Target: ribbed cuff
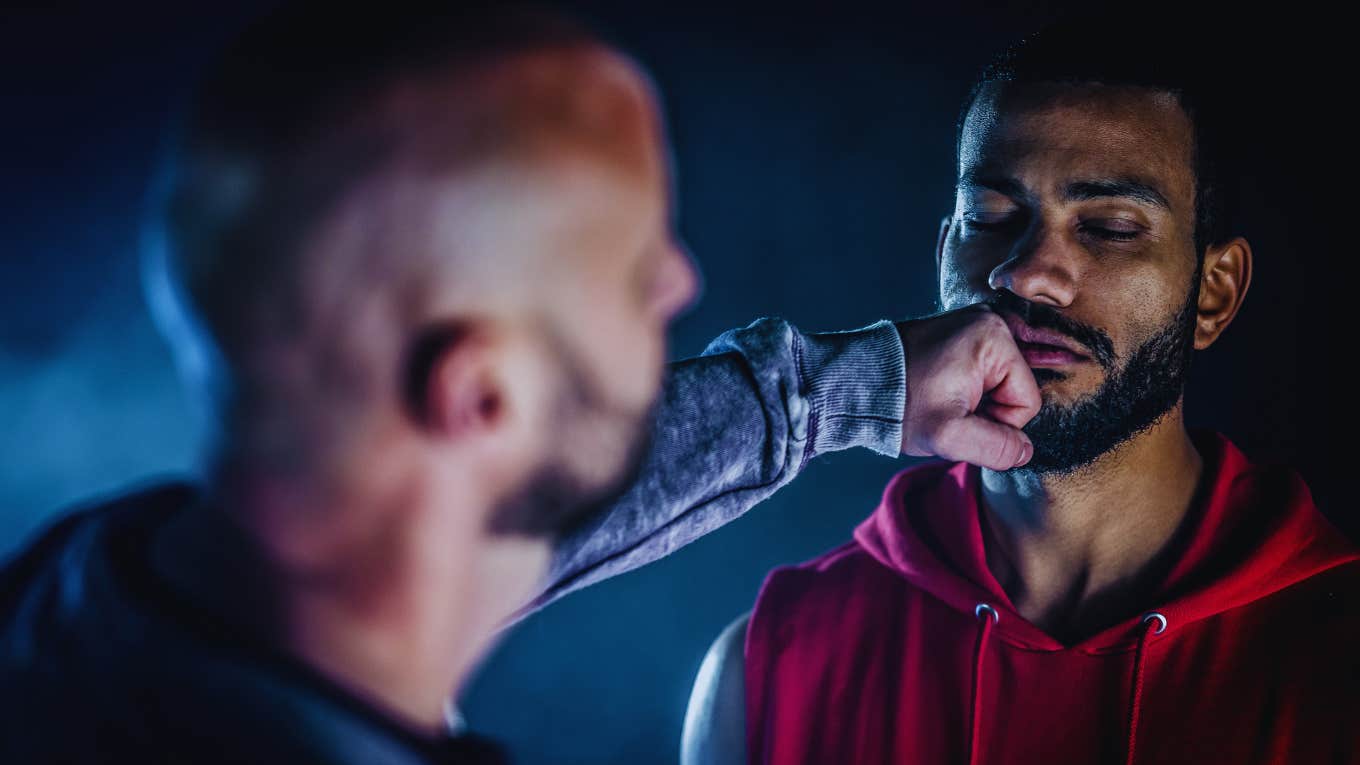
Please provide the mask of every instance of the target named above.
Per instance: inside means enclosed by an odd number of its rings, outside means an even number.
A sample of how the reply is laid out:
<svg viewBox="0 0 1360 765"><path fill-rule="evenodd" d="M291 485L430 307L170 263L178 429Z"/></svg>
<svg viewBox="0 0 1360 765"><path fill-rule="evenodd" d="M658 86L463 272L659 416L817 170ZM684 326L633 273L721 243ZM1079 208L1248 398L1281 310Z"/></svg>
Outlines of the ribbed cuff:
<svg viewBox="0 0 1360 765"><path fill-rule="evenodd" d="M799 371L805 396L810 403L809 426L809 447L804 459L823 453L862 445L888 457L900 455L906 389L904 352L898 330L893 322L884 320L854 331L802 335Z"/></svg>

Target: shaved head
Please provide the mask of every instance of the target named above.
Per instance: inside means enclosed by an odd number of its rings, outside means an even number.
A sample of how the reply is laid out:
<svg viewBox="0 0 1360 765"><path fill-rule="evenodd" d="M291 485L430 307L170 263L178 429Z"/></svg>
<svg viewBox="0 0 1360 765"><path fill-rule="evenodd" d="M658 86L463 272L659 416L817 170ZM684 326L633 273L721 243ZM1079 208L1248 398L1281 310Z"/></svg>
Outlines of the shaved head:
<svg viewBox="0 0 1360 765"><path fill-rule="evenodd" d="M562 253L593 253L621 238L618 221L601 219L601 211L626 211L628 191L663 198L666 179L659 115L650 86L634 64L569 21L542 11L503 6L366 18L327 6L321 26L315 9L303 6L266 18L227 52L202 90L177 156L166 211L168 249L163 263L178 322L194 331L172 333L196 346L182 354L211 360L202 382L211 393L219 459L289 471L343 470L349 446L370 429L365 420L398 406L411 390L412 357L427 338L468 317L507 317L516 322L555 326L573 291L587 295L591 263ZM664 205L627 210L641 252L668 222ZM571 345L558 336L554 352Z"/></svg>
<svg viewBox="0 0 1360 765"><path fill-rule="evenodd" d="M434 9L397 0L376 8L337 4L291 5L257 23L226 51L203 85L184 129L148 236L144 276L152 311L207 419L201 500L166 522L155 543L159 569L198 602L216 603L279 646L425 732L442 731L448 695L547 571L553 543L633 484L646 456L666 358L666 327L696 292L697 273L673 232L667 152L658 100L640 67L575 24L551 13L499 2L445 4Z"/></svg>

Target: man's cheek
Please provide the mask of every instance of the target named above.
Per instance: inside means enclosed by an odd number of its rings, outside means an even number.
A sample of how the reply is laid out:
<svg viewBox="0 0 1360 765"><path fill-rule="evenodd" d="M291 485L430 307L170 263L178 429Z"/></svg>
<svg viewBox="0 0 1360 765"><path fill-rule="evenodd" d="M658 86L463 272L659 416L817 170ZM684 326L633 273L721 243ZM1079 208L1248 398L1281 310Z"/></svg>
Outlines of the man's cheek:
<svg viewBox="0 0 1360 765"><path fill-rule="evenodd" d="M970 280L966 274L952 267L946 262L942 269L940 283L940 299L941 307L945 310L953 310L985 300L988 296L988 290L984 281L980 286L975 280Z"/></svg>
<svg viewBox="0 0 1360 765"><path fill-rule="evenodd" d="M653 400L660 386L664 367L664 334L654 322L633 316L620 320L620 331L615 333L612 343L600 344L599 351L605 354L600 368L607 370L604 387L622 400L618 402L630 408L639 408Z"/></svg>

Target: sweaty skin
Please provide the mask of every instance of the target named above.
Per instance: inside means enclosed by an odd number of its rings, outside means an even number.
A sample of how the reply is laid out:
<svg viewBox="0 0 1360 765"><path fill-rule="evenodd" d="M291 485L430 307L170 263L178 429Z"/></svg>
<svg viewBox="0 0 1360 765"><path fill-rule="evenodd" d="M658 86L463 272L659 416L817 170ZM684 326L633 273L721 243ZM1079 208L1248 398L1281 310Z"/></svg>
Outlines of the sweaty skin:
<svg viewBox="0 0 1360 765"><path fill-rule="evenodd" d="M1002 87L992 84L965 121L959 160L960 181L953 219L942 233L939 254L942 303L947 307L985 299L997 289L1058 310L1066 317L1101 330L1112 340L1118 364L1140 343L1170 322L1185 299L1196 264L1191 123L1172 95L1160 92L1095 85ZM1061 640L1077 640L1119 620L1159 570L1155 556L1174 533L1189 508L1203 465L1187 434L1179 402L1158 422L1092 463L1068 474L983 470L984 520L995 536L988 543L988 563L1022 615ZM1251 253L1244 240L1236 239L1205 251L1193 345L1199 351L1211 345L1234 317L1247 291ZM1045 404L1070 404L1099 387L1106 375L1097 363L1057 364L1066 377L1041 383Z"/></svg>
<svg viewBox="0 0 1360 765"><path fill-rule="evenodd" d="M1203 258L1193 332L1196 351L1211 346L1237 314L1251 281L1251 249L1240 237L1196 253L1194 242L1194 186L1191 123L1172 95L1143 89L1090 85L1004 85L988 84L966 118L959 156L959 178L954 214L942 222L936 253L942 306L948 310L992 300L999 291L1055 309L1076 322L1101 330L1113 342L1116 368L1122 367L1131 351L1169 323L1187 297L1198 258ZM1060 640L1074 642L1128 616L1170 562L1160 555L1187 513L1200 479L1203 461L1188 438L1179 401L1152 426L1088 464L1067 472L982 469L986 562L1022 616ZM748 617L742 616L719 636L703 662L688 708L682 742L683 764L746 763L744 644ZM1072 404L1099 389L1108 373L1088 355L1086 359L1037 359L1033 366L1045 406Z"/></svg>

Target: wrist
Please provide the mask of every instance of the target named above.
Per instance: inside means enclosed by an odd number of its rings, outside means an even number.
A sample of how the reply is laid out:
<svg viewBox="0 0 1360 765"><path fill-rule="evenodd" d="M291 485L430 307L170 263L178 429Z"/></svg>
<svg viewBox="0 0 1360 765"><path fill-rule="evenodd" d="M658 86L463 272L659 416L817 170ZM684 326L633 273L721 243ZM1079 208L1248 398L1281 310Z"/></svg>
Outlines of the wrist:
<svg viewBox="0 0 1360 765"><path fill-rule="evenodd" d="M855 446L865 446L884 455L895 456L900 453L906 388L904 342L897 325L885 320L854 331L803 335L800 368L804 393L810 404L809 451L813 455Z"/></svg>

